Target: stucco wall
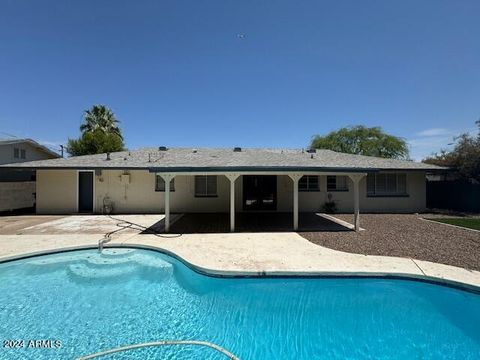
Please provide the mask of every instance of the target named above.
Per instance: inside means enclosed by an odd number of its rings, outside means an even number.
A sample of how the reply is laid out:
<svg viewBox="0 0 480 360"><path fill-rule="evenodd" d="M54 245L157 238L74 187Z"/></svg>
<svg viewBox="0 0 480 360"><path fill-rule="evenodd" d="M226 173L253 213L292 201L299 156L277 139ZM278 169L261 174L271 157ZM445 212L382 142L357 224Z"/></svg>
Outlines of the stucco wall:
<svg viewBox="0 0 480 360"><path fill-rule="evenodd" d="M10 211L19 209L30 208L34 205L35 182L31 181L25 181L23 182L0 182L0 211Z"/></svg>
<svg viewBox="0 0 480 360"><path fill-rule="evenodd" d="M366 178L362 179L359 185L360 193L360 212L377 212L381 213L396 212L420 212L426 210L426 184L424 172L409 172L407 175L407 192L408 196L404 197L367 197ZM348 178L348 191L336 192L330 192L333 200L337 203L338 211L343 212L353 212L353 186L352 181ZM321 178L321 188L324 192L323 195L325 200L327 195L326 191L326 177Z"/></svg>
<svg viewBox="0 0 480 360"><path fill-rule="evenodd" d="M97 212L101 212L103 208L104 198L107 196L113 203L114 211L118 213L132 212L143 213L160 213L164 211L164 192L155 192L155 175L146 171L129 171L130 177L130 183L121 182L121 176L124 171L116 170L109 171L102 171L102 175L95 177L96 208ZM217 182L217 189L218 197L204 198L198 198L194 196L194 176L175 176L175 191L170 194L170 206L171 212L224 212L229 210L230 188L229 180L224 176L219 176Z"/></svg>
<svg viewBox="0 0 480 360"><path fill-rule="evenodd" d="M42 214L64 214L75 213L77 209L77 172L74 170L37 170L37 213Z"/></svg>
<svg viewBox="0 0 480 360"><path fill-rule="evenodd" d="M364 179L360 185L360 209L364 212L421 212L426 210L426 174L423 172L409 172L407 175L407 197L367 197L366 190L366 179Z"/></svg>
<svg viewBox="0 0 480 360"><path fill-rule="evenodd" d="M129 171L130 177L130 182L122 181L123 170L104 170L100 176L95 176L95 211L101 214L105 197L109 198L113 203L115 213L162 213L164 209L164 192L155 192L155 175L146 171ZM39 170L37 174L37 213L71 213L76 211L77 203L77 172L72 170ZM176 175L175 180L175 192L171 192L171 212L229 212L230 190L229 180L224 176L218 176L217 185L218 197L204 198L198 198L194 196L194 176ZM425 207L425 173L419 172L407 173L407 187L408 197L388 197L374 198L366 196L366 178L360 182L360 208L362 212L408 212L423 211ZM326 176L320 176L320 192L299 192L299 211L320 211L327 197L326 185ZM277 176L277 211L292 211L293 205L292 180L286 175ZM331 192L333 199L341 212L351 212L353 208L353 185L349 179L349 190L344 192ZM241 176L235 182L236 196L236 211L242 211L243 187L243 180Z"/></svg>

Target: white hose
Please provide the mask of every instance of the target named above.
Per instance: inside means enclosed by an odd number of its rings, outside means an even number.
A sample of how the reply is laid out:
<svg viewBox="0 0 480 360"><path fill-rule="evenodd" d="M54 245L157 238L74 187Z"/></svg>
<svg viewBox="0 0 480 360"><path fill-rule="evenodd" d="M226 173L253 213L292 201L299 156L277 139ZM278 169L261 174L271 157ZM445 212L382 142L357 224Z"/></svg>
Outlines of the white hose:
<svg viewBox="0 0 480 360"><path fill-rule="evenodd" d="M190 345L203 346L211 348L221 353L227 357L231 360L238 360L240 359L225 349L219 346L209 342L204 341L188 340L165 340L163 341L152 342L130 345L121 347L85 356L80 357L76 360L86 360L96 358L102 356L109 355L114 353L126 351L139 348L159 346L174 345Z"/></svg>

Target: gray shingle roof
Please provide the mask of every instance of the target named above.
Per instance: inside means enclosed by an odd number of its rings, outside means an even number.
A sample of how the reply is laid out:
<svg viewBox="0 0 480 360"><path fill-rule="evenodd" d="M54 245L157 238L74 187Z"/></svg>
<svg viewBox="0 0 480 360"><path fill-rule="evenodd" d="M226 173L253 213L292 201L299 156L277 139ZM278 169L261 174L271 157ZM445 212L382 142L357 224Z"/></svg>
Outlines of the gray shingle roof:
<svg viewBox="0 0 480 360"><path fill-rule="evenodd" d="M235 152L230 148L172 148L162 152L157 148L144 148L139 150L110 153L110 161L105 154L90 155L57 159L44 160L6 165L1 167L20 168L33 168L37 169L48 168L81 169L109 168L114 169L147 169L151 171L173 171L177 172L194 171L206 171L291 170L320 171L324 170L337 171L399 170L427 170L432 171L445 169L437 166L410 161L389 159L340 153L329 150L318 150L312 154L302 150L282 149L263 149L245 148L240 152Z"/></svg>

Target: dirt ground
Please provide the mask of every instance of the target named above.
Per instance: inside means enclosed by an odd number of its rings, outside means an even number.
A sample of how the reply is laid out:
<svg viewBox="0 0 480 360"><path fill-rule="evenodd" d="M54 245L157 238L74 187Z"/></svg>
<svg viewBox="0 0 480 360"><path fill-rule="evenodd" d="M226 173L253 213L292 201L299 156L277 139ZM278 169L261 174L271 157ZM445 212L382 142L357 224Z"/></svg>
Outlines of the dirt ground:
<svg viewBox="0 0 480 360"><path fill-rule="evenodd" d="M359 232L299 232L302 236L316 244L337 250L362 254L406 257L457 266L474 270L480 270L480 232L463 229L425 220L424 218L434 217L439 215L389 214L360 214L361 226L366 230ZM335 215L336 217L349 222L353 221L353 215Z"/></svg>

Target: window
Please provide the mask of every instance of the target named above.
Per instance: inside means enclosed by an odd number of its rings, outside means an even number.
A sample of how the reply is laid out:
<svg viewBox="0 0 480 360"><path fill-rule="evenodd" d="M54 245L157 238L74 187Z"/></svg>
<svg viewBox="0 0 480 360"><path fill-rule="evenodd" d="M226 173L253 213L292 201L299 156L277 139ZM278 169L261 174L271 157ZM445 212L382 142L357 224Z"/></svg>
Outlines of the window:
<svg viewBox="0 0 480 360"><path fill-rule="evenodd" d="M19 150L18 148L14 148L14 158L17 159L19 158Z"/></svg>
<svg viewBox="0 0 480 360"><path fill-rule="evenodd" d="M306 191L304 192L313 191L319 191L319 177L317 176L313 176L307 175L302 177L299 181L299 191Z"/></svg>
<svg viewBox="0 0 480 360"><path fill-rule="evenodd" d="M406 173L372 173L367 175L367 196L407 196L406 181Z"/></svg>
<svg viewBox="0 0 480 360"><path fill-rule="evenodd" d="M25 149L21 149L20 151L21 159L26 159L26 151Z"/></svg>
<svg viewBox="0 0 480 360"><path fill-rule="evenodd" d="M201 176L195 176L195 197L217 197L217 176L199 175Z"/></svg>
<svg viewBox="0 0 480 360"><path fill-rule="evenodd" d="M347 176L327 176L327 191L348 191L348 189Z"/></svg>
<svg viewBox="0 0 480 360"><path fill-rule="evenodd" d="M163 178L159 175L156 175L155 187L155 191L165 192L165 182ZM174 192L175 190L175 184L174 180L176 179L172 179L170 182L170 192Z"/></svg>

